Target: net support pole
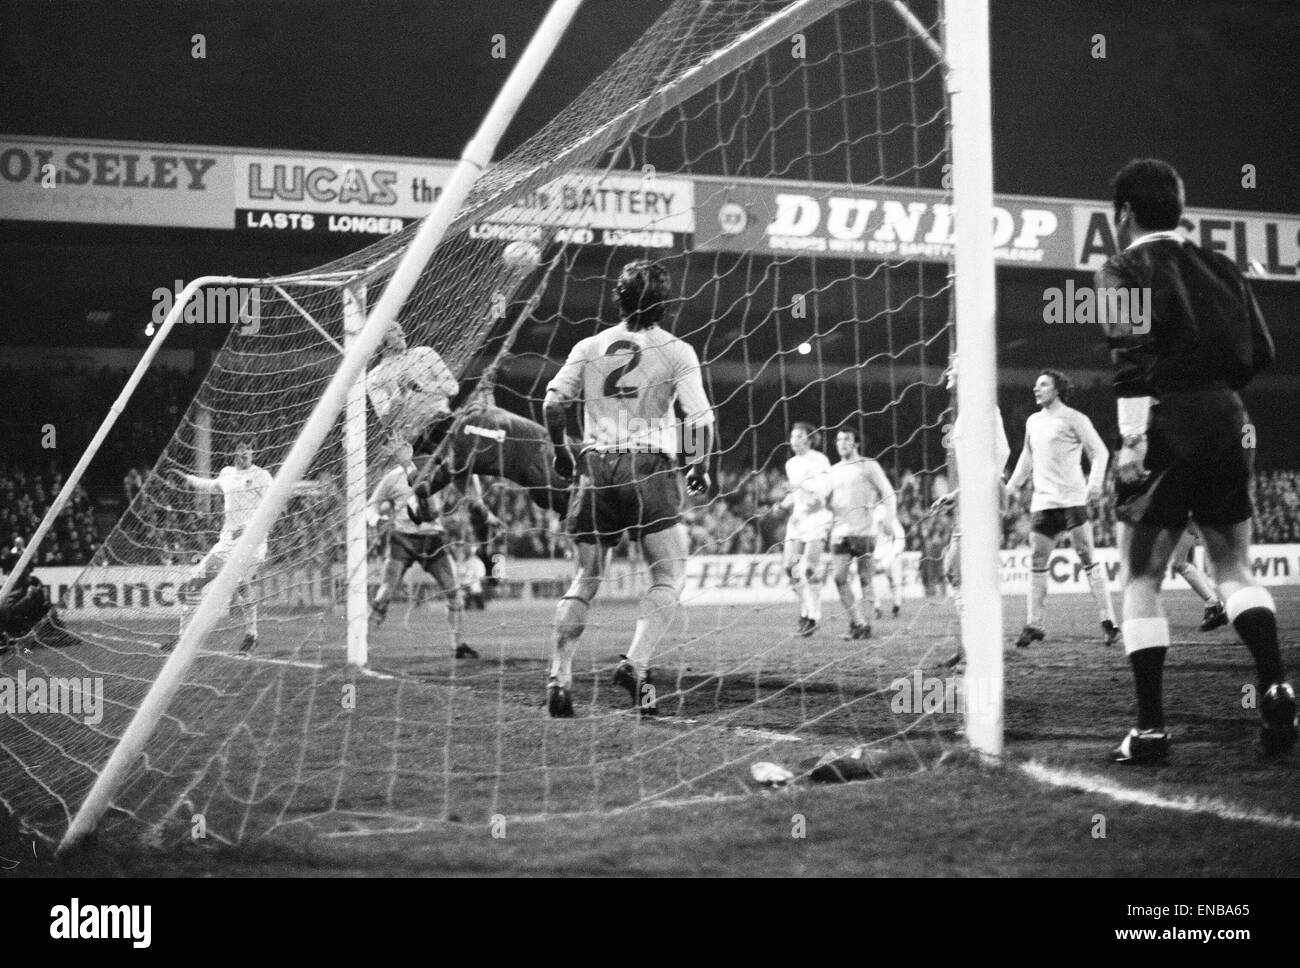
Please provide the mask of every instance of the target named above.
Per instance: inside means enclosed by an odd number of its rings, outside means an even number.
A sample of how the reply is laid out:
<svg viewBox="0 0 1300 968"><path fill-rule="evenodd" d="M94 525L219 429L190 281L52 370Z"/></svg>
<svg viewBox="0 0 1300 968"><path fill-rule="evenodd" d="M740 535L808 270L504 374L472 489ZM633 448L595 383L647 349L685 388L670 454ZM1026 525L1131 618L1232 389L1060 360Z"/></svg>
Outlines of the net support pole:
<svg viewBox="0 0 1300 968"><path fill-rule="evenodd" d="M993 173L988 14L988 0L953 0L945 4L945 32L951 117L955 230L954 300L959 373L957 391L963 431L956 442L959 491L960 555L963 609L961 633L966 659L966 731L971 747L988 758L999 758L1003 751L1003 701L1002 604L999 576L1001 470L989 456L997 452L996 288L992 231L993 207Z"/></svg>
<svg viewBox="0 0 1300 968"><path fill-rule="evenodd" d="M351 666L364 667L368 664L368 588L366 508L367 498L366 408L365 379L362 375L348 389L344 420L345 506L345 618L347 633L347 661ZM366 288L363 282L345 287L342 292L345 352L355 342L365 322Z"/></svg>
<svg viewBox="0 0 1300 968"><path fill-rule="evenodd" d="M191 620L71 822L58 848L66 851L94 829L171 702L208 631L226 608L256 549L264 541L343 409L350 389L364 374L364 370L425 270L480 174L489 164L498 142L580 5L582 0L557 0L548 11L445 185L444 190L412 239L379 300L341 362L283 462L268 491L201 600Z"/></svg>
<svg viewBox="0 0 1300 968"><path fill-rule="evenodd" d="M180 293L98 429L34 532L30 537L21 556L0 587L0 602L7 599L20 575L25 571L56 519L66 506L92 460L133 394L189 300L202 287L208 285L231 285L246 281L230 277L206 276L191 281Z"/></svg>

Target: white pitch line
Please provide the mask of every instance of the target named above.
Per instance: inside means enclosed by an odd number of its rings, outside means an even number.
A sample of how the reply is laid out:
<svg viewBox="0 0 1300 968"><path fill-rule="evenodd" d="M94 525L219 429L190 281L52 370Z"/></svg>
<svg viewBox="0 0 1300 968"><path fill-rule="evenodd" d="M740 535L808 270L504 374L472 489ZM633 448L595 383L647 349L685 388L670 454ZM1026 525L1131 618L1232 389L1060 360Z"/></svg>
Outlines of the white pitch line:
<svg viewBox="0 0 1300 968"><path fill-rule="evenodd" d="M1050 785L1103 795L1122 802L1194 814L1209 814L1226 820L1252 822L1280 829L1300 830L1300 820L1288 815L1280 815L1256 808L1243 807L1219 799L1190 796L1171 798L1156 793L1134 789L1101 777L1047 766L1034 760L1021 765L1022 771L1033 779Z"/></svg>

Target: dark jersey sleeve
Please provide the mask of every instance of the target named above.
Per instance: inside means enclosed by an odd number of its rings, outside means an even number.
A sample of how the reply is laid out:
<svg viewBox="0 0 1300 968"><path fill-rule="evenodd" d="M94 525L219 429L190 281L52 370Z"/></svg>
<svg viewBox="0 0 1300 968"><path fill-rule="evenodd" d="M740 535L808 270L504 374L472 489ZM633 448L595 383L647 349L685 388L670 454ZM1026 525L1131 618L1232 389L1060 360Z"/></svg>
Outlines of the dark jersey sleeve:
<svg viewBox="0 0 1300 968"><path fill-rule="evenodd" d="M1122 288L1134 296L1126 304L1146 307L1141 314L1130 312L1121 318L1101 313L1115 369L1114 387L1118 397L1159 396L1166 391L1193 390L1227 386L1239 391L1274 360L1273 342L1248 282L1234 263L1219 253L1204 251L1192 243L1159 240L1113 255L1096 274L1099 304L1107 304L1107 292Z"/></svg>

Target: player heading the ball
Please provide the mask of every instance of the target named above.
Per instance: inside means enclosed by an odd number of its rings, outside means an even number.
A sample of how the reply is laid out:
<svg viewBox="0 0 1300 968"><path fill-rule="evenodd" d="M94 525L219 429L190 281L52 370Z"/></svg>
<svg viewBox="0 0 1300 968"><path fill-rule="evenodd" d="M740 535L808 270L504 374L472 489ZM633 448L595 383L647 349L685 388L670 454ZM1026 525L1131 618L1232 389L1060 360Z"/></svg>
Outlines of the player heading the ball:
<svg viewBox="0 0 1300 968"><path fill-rule="evenodd" d="M366 393L380 422L391 438L394 449L400 443L411 443L418 454L432 449L420 447L421 439L431 428L441 426L450 412L451 401L459 392L459 383L440 355L432 347L418 346L408 349L406 337L400 323L394 323L384 335L380 350L380 361L366 373Z"/></svg>
<svg viewBox="0 0 1300 968"><path fill-rule="evenodd" d="M562 478L579 477L577 492L570 501L566 525L577 546L577 575L556 610L553 653L547 690L550 716L572 717L572 660L590 605L599 588L610 551L625 533L640 543L652 583L642 599L631 645L614 672L614 683L627 689L641 716L659 711L648 663L678 603L690 544L680 515L685 496L678 458L686 465L685 490L702 495L709 487L708 463L713 449L713 412L703 386L699 357L691 346L659 326L671 293L669 274L661 265L640 258L624 266L614 292L622 322L577 344L548 386L544 404L545 421L555 448L555 469ZM567 410L578 402L583 406L584 436L576 464L564 436ZM675 416L675 402L685 415L679 422Z"/></svg>

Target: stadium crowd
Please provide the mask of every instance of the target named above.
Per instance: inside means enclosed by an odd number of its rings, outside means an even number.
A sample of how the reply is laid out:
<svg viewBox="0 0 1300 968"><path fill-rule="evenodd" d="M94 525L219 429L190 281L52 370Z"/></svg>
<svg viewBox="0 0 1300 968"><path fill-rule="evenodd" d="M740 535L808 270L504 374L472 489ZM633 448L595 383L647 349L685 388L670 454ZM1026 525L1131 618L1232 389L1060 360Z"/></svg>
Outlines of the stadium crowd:
<svg viewBox="0 0 1300 968"><path fill-rule="evenodd" d="M724 470L719 476L716 499L692 499L684 514L693 554L751 554L772 551L782 540L786 513L778 507L785 488L784 475L777 469L762 471ZM153 564L184 564L208 549L220 527L219 498L202 513L178 500L174 506L137 517L132 544ZM505 525L496 550L516 559L564 557L568 548L559 519L534 506L523 490L500 480L485 489L486 504ZM6 549L31 535L65 479L56 461L51 460L43 471L0 464L0 541ZM942 475L924 476L904 471L897 486L899 515L906 531L907 550L924 552L923 558L940 558L952 530L951 514L929 514L931 500L948 489ZM1261 471L1255 479L1255 541L1262 544L1300 542L1300 471ZM331 561L342 552L333 503L301 500L286 518L296 526L276 528L277 555L290 560ZM87 563L103 541L96 518L96 505L86 488L79 486L37 556L38 565L71 565ZM1027 499L1022 495L1003 509L1003 549L1026 545L1031 525ZM1115 545L1114 482L1109 479L1101 502L1092 509L1096 545L1103 548ZM146 472L132 466L122 480L122 497L127 507L144 485ZM464 544L474 541L464 514L453 514L449 520L453 539Z"/></svg>
<svg viewBox="0 0 1300 968"><path fill-rule="evenodd" d="M60 369L20 369L0 364L0 406L7 415L2 424L6 464L0 465L0 542L8 549L18 537L28 538L64 481L63 474L79 454L123 385L124 371L70 364ZM105 540L96 519L129 507L146 482L147 469L167 442L196 385L193 373L154 367L146 376L95 460L87 487L80 487L38 554L38 565L85 564ZM779 467L760 470L722 469L717 478L714 499L690 499L685 515L692 553L738 554L771 552L782 540L786 513L779 508L786 484ZM131 560L145 557L153 563L184 564L208 549L220 527L220 499L203 506L172 497L168 507L143 507L132 525ZM523 491L505 481L488 482L485 494L490 509L506 524L493 550L517 558L563 557L569 552L559 520L532 505ZM908 549L938 561L951 533L951 514L929 514L932 499L948 490L944 475L903 471L894 478ZM1300 470L1262 470L1255 479L1256 543L1300 542ZM335 503L297 501L288 518L296 524L277 527L274 545L288 560L330 561L342 553ZM1031 528L1027 502L1018 498L1003 510L1003 548L1024 546ZM1114 484L1109 478L1103 500L1092 509L1096 544L1115 545ZM454 541L469 543L473 538L462 513L449 520ZM48 423L58 429L57 448L43 449L40 430ZM54 409L32 416L23 404L35 394ZM1021 421L1013 390L1007 390L1012 426ZM1076 392L1100 394L1094 386Z"/></svg>
<svg viewBox="0 0 1300 968"><path fill-rule="evenodd" d="M25 542L33 534L64 482L64 475L52 460L44 472L0 464L0 544L6 550L13 548L18 538ZM39 549L35 561L39 565L79 564L89 561L102 542L95 516L95 507L86 489L78 486Z"/></svg>

